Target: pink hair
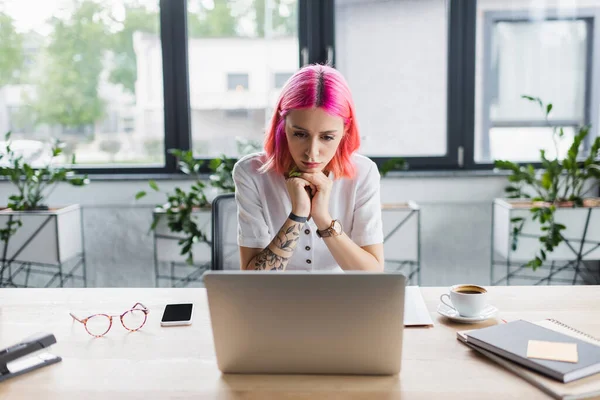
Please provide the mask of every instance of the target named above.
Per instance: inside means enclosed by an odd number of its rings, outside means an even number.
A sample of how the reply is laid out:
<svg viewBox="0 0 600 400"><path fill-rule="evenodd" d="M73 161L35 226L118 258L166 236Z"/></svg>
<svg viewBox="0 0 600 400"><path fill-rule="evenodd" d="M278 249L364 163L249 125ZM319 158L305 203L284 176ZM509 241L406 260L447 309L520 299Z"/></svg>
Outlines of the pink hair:
<svg viewBox="0 0 600 400"><path fill-rule="evenodd" d="M344 121L345 132L336 153L325 169L333 172L336 179L346 177L351 179L354 175L355 169L350 157L360 147L360 138L355 118L355 112L350 90L343 76L334 68L324 65L309 65L296 72L288 81L283 88L265 137L264 148L268 158L261 169L263 173L274 169L277 173L284 174L289 172L294 165L288 146L285 130L285 118L289 112L296 109L313 108L320 107L331 115L342 117Z"/></svg>

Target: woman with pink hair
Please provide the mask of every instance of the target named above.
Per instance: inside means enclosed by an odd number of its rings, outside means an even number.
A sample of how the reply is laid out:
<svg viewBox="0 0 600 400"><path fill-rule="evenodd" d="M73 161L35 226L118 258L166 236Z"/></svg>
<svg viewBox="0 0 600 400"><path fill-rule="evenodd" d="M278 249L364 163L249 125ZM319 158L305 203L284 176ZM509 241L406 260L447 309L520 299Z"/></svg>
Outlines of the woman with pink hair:
<svg viewBox="0 0 600 400"><path fill-rule="evenodd" d="M380 199L380 175L374 162L356 152L361 143L351 93L343 76L334 68L323 65L310 65L299 70L290 78L283 88L266 135L263 152L249 155L239 160L233 170L238 210L238 243L240 247L241 270L300 270L317 271L361 270L384 271L383 238Z"/></svg>

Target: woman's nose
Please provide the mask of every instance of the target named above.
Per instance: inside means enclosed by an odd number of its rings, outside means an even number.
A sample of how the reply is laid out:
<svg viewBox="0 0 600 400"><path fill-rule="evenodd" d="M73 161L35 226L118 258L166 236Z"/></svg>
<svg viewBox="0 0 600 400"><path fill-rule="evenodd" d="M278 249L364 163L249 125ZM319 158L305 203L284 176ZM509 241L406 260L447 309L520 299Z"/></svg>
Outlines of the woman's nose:
<svg viewBox="0 0 600 400"><path fill-rule="evenodd" d="M317 159L319 155L319 151L318 144L319 146L318 140L312 140L310 143L309 147L307 148L306 155L308 156L310 160L317 160Z"/></svg>

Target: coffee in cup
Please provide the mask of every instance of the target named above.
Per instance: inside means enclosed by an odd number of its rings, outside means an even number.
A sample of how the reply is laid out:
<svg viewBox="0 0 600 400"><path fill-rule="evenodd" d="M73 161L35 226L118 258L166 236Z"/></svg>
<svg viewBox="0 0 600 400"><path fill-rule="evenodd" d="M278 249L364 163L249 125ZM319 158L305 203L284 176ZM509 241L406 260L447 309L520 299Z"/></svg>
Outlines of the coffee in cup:
<svg viewBox="0 0 600 400"><path fill-rule="evenodd" d="M471 284L459 284L451 287L449 294L444 294L440 296L440 301L449 307L457 311L461 316L468 317L472 317L479 316L488 304L488 294L486 289L482 286ZM445 297L448 297L449 303L445 301Z"/></svg>

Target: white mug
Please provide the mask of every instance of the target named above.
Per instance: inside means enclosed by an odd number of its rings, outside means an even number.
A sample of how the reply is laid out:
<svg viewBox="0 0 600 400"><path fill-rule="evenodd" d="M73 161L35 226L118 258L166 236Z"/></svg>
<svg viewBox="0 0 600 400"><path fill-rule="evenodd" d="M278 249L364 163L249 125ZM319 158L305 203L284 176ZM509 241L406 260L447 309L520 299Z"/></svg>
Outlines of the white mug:
<svg viewBox="0 0 600 400"><path fill-rule="evenodd" d="M461 316L468 317L472 317L479 316L488 303L488 294L486 289L482 286L470 284L458 284L460 285L455 285L450 288L450 294L442 294L439 299L442 303L458 312ZM445 301L445 297L448 297L450 304Z"/></svg>

